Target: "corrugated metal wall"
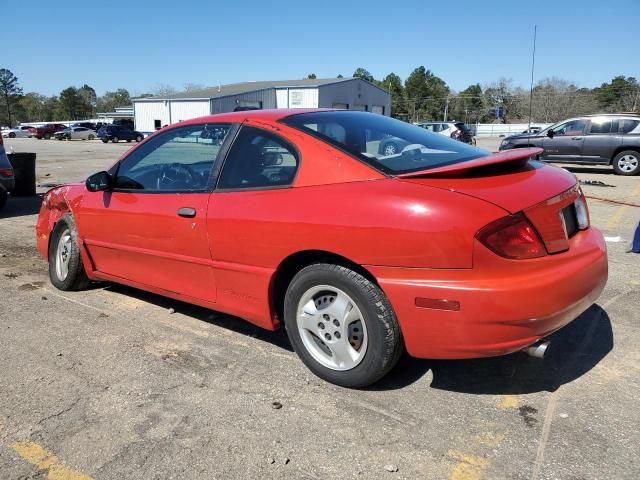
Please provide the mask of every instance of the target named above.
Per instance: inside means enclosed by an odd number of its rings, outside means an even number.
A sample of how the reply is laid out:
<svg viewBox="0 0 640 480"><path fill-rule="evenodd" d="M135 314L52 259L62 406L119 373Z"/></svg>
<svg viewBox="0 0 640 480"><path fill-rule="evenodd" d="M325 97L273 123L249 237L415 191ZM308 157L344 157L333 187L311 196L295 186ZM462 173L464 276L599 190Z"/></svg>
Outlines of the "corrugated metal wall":
<svg viewBox="0 0 640 480"><path fill-rule="evenodd" d="M384 107L384 115L390 115L390 108L391 98L389 94L383 90L367 82L360 79L354 79L333 84L325 85L319 87L319 97L318 108L332 108L336 104L348 104L350 109L354 109L363 110L365 106L368 111L375 111L374 107Z"/></svg>
<svg viewBox="0 0 640 480"><path fill-rule="evenodd" d="M154 101L134 102L134 108L135 130L145 133L151 133L155 131L154 120L159 119L162 125L170 124L170 116L168 102L162 100Z"/></svg>
<svg viewBox="0 0 640 480"><path fill-rule="evenodd" d="M184 101L170 100L171 114L171 123L174 123L211 114L210 113L210 107L209 100L189 101Z"/></svg>
<svg viewBox="0 0 640 480"><path fill-rule="evenodd" d="M211 113L217 113L232 112L236 107L240 106L244 102L261 102L261 109L271 109L276 108L276 93L274 88L273 88L263 90L225 97L211 99Z"/></svg>

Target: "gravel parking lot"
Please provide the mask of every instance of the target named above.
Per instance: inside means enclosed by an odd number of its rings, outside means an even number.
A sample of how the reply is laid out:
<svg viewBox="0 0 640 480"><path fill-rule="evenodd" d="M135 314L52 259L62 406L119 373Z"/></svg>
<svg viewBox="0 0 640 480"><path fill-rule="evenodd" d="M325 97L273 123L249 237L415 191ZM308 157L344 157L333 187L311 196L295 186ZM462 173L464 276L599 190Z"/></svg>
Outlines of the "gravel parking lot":
<svg viewBox="0 0 640 480"><path fill-rule="evenodd" d="M601 299L584 314L553 336L550 352L543 362L520 353L501 358L459 361L428 361L406 358L377 386L356 392L324 383L309 373L291 350L284 332L263 332L242 320L128 288L103 283L86 292L65 293L55 290L48 281L47 267L35 251L34 227L39 205L39 198L12 198L0 215L0 285L3 303L0 316L0 478L103 479L142 478L284 478L301 479L362 478L475 480L483 478L514 479L635 479L640 477L640 442L638 400L640 393L640 254L625 253L640 218L640 208L594 199L589 200L592 224L603 230L609 239L610 279ZM45 185L84 179L91 173L108 167L133 144L104 144L98 141L40 141L33 139L7 139L7 150L36 152L39 192L46 190ZM583 185L586 195L640 204L640 177L618 177L608 167L568 167L582 180L600 181L607 186ZM479 146L495 150L500 139L480 139Z"/></svg>

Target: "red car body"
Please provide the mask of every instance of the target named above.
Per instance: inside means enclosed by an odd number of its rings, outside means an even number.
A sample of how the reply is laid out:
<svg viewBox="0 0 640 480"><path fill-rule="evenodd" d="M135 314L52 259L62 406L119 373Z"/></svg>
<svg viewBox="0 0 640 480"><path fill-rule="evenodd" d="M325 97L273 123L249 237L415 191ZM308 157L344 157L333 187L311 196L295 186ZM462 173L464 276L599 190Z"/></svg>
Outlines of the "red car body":
<svg viewBox="0 0 640 480"><path fill-rule="evenodd" d="M30 136L39 139L48 139L54 136L54 133L65 129L68 125L53 123L51 124L47 124L43 126L35 127L29 129Z"/></svg>
<svg viewBox="0 0 640 480"><path fill-rule="evenodd" d="M72 212L77 226L81 257L89 279L121 283L238 316L271 331L281 324L284 272L326 253L365 270L386 294L396 314L408 354L424 358L468 358L501 355L520 350L564 326L589 307L600 294L607 280L606 248L601 233L591 226L568 238L559 213L582 195L574 176L560 168L526 160L540 151L535 149L513 150L448 167L403 175L385 175L327 143L279 121L296 111L279 110L229 113L181 122L181 126L206 122L240 123L276 133L296 146L302 160L291 188L194 193L189 195L91 192L82 183L57 187L46 194L37 224L37 248L48 259L50 231L65 212ZM539 258L511 259L497 255L477 236L489 224L514 215L524 215L538 231L546 250ZM479 167L519 161L514 171L473 170ZM186 207L195 209L195 218L177 217L176 210ZM153 136L126 152L125 157L145 145Z"/></svg>

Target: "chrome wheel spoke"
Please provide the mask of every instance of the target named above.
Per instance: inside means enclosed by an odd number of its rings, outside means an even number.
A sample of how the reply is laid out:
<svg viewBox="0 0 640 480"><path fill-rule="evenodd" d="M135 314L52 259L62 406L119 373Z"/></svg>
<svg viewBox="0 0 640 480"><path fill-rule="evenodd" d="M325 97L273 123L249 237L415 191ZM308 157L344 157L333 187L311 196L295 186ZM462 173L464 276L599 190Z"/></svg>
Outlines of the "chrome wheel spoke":
<svg viewBox="0 0 640 480"><path fill-rule="evenodd" d="M341 339L328 344L329 349L330 349L336 365L341 369L350 369L357 365L356 360L358 359L359 353L353 349L346 339Z"/></svg>
<svg viewBox="0 0 640 480"><path fill-rule="evenodd" d="M298 324L300 327L313 332L317 329L319 318L319 313L313 300L311 298L303 307L301 312L298 317Z"/></svg>
<svg viewBox="0 0 640 480"><path fill-rule="evenodd" d="M72 238L69 230L67 228L61 235L59 239L56 251L56 256L55 265L56 275L60 281L64 281L67 277L69 272L69 265L72 247Z"/></svg>

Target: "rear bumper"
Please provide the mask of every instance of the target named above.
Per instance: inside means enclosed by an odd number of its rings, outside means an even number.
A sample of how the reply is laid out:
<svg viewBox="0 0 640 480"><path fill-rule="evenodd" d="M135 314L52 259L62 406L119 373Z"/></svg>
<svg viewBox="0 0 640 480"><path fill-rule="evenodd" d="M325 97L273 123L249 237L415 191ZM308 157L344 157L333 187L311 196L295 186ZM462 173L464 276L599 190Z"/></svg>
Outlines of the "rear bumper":
<svg viewBox="0 0 640 480"><path fill-rule="evenodd" d="M461 270L433 270L367 266L389 298L400 323L408 353L414 357L459 359L497 356L517 351L558 330L580 315L598 298L606 283L608 272L606 249L602 234L593 228L577 233L571 240L569 251L532 260L509 260L498 257L479 243L475 243L474 268ZM459 301L459 310L443 310L416 306L416 298Z"/></svg>

